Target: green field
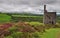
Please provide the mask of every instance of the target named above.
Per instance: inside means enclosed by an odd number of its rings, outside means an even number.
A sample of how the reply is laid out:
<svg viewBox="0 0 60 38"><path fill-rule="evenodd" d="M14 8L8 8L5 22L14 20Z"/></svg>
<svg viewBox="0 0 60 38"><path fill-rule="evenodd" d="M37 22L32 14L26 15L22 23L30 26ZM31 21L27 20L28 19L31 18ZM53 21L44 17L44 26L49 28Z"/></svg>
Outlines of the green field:
<svg viewBox="0 0 60 38"><path fill-rule="evenodd" d="M56 38L58 32L60 32L60 28L52 28L48 30L47 31L43 36L42 34L42 38Z"/></svg>
<svg viewBox="0 0 60 38"><path fill-rule="evenodd" d="M12 27L7 30L12 34L5 36L5 38L55 38L56 34L59 32L59 29L60 29L60 16L57 16L56 22L57 22L57 25L55 27L52 27L52 25L49 26L49 25L48 26L43 24L43 15L33 15L33 14L7 14L7 13L2 13L0 14L0 24L4 24L4 23L14 23L12 28ZM21 32L21 29L23 32ZM8 24L9 25L9 24ZM53 26L54 26L54 25ZM19 29L19 30L18 29ZM18 31L17 31L18 30ZM7 33L6 33L7 34Z"/></svg>
<svg viewBox="0 0 60 38"><path fill-rule="evenodd" d="M6 22L10 22L11 18L12 17L5 14L0 14L0 23Z"/></svg>
<svg viewBox="0 0 60 38"><path fill-rule="evenodd" d="M38 22L43 23L43 15L31 15L29 14L30 15L22 14L24 15L19 14L21 15L17 14L9 14L11 15L7 14L0 14L0 22L7 22L11 21L16 22L17 21L30 22ZM60 16L57 16L56 22L60 23Z"/></svg>

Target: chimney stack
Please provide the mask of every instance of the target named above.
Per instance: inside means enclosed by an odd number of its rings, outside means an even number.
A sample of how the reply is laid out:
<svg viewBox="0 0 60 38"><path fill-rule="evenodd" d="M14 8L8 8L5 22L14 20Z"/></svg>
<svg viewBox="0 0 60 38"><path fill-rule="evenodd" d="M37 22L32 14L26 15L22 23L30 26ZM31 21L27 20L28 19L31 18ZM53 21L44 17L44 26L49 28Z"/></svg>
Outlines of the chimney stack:
<svg viewBox="0 0 60 38"><path fill-rule="evenodd" d="M47 13L46 6L45 4L44 7L44 13Z"/></svg>
<svg viewBox="0 0 60 38"><path fill-rule="evenodd" d="M44 12L46 9L46 5L44 5Z"/></svg>

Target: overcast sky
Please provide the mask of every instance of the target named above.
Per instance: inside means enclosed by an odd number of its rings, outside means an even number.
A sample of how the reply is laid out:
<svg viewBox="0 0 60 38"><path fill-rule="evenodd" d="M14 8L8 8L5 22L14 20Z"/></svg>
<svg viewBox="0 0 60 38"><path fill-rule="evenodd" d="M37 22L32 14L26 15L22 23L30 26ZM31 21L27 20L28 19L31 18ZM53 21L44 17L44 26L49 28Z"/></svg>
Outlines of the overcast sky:
<svg viewBox="0 0 60 38"><path fill-rule="evenodd" d="M43 7L46 3L47 7L47 10L50 11L57 11L55 12L60 13L60 0L0 0L0 11L5 12L29 12L33 13L31 12L35 13L39 13L37 14L42 13L43 13L43 9L45 9Z"/></svg>

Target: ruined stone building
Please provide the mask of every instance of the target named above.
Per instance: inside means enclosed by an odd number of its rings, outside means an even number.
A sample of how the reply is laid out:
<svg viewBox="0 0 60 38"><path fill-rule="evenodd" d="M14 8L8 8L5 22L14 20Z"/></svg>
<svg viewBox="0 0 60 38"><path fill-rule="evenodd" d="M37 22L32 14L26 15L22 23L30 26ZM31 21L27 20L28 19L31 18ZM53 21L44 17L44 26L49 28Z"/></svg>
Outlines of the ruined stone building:
<svg viewBox="0 0 60 38"><path fill-rule="evenodd" d="M56 12L48 12L46 9L46 5L44 5L44 14L43 23L46 24L56 24Z"/></svg>

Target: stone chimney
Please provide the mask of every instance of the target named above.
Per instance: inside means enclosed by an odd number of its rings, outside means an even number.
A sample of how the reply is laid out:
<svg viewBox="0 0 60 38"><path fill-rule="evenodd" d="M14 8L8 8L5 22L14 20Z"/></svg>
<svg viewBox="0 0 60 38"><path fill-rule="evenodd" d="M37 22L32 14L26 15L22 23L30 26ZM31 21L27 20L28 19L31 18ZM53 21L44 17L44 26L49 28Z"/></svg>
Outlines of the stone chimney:
<svg viewBox="0 0 60 38"><path fill-rule="evenodd" d="M46 6L45 4L44 7L44 13L47 13Z"/></svg>
<svg viewBox="0 0 60 38"><path fill-rule="evenodd" d="M46 5L44 5L44 12L46 9Z"/></svg>

